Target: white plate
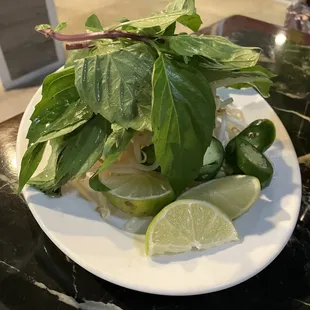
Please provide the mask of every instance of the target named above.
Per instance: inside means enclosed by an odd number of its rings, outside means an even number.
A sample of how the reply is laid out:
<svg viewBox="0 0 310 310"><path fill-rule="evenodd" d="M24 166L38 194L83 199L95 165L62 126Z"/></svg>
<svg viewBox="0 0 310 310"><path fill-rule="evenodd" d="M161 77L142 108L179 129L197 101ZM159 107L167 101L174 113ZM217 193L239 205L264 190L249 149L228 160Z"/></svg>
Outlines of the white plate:
<svg viewBox="0 0 310 310"><path fill-rule="evenodd" d="M275 168L275 173L270 187L264 190L258 202L244 215L234 223L241 237L241 242L228 244L206 251L194 251L182 254L149 258L144 255L144 236L127 233L122 228L125 220L112 215L105 223L94 210L95 206L79 197L75 192L59 198L50 198L30 187L26 187L23 192L30 209L40 226L53 242L70 258L84 268L99 277L119 285L139 291L167 295L191 295L216 291L233 286L255 275L268 265L281 251L290 237L295 226L299 211L301 196L301 182L298 161L291 141L282 123L267 103L253 90L241 91L221 90L220 94L224 97L231 95L237 106L242 109L248 122L261 118L270 118L277 128L277 139L267 153ZM36 104L40 99L40 88L31 101L23 117L19 130L17 142L17 158L18 166L26 147L25 137L29 124L29 118Z"/></svg>

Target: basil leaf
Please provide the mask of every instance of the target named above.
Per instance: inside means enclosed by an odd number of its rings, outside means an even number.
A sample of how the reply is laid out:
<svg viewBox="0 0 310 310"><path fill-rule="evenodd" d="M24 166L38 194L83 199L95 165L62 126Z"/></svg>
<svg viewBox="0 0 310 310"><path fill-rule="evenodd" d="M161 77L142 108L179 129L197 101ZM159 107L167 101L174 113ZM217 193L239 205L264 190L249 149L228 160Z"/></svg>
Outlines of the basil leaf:
<svg viewBox="0 0 310 310"><path fill-rule="evenodd" d="M81 99L89 105L95 113L99 113L112 123L116 123L125 128L131 128L138 130L150 129L151 95L151 80L152 68L155 58L150 49L145 43L138 43L118 51L103 55L99 55L92 57L88 57L82 60L77 60L75 64L76 78L76 86L80 95Z"/></svg>
<svg viewBox="0 0 310 310"><path fill-rule="evenodd" d="M58 189L55 183L56 171L58 159L67 142L67 138L61 137L50 141L51 153L47 164L40 174L34 177L29 180L28 184L36 188L45 193L50 195L55 193Z"/></svg>
<svg viewBox="0 0 310 310"><path fill-rule="evenodd" d="M80 49L78 50L71 50L67 51L67 58L65 64L65 68L67 68L74 65L74 63L77 59L81 59L86 57L90 55L90 53L89 49Z"/></svg>
<svg viewBox="0 0 310 310"><path fill-rule="evenodd" d="M225 87L240 88L244 88L253 87L257 89L260 94L264 97L269 97L269 92L270 88L273 84L270 78L275 77L275 75L266 69L258 65L249 68L245 68L237 71L222 71L218 72L210 71L202 69L201 72L203 72L206 77L211 84L213 88Z"/></svg>
<svg viewBox="0 0 310 310"><path fill-rule="evenodd" d="M199 15L195 13L196 14L189 15L185 15L178 18L177 21L187 27L193 31L198 31L201 25L202 25L202 21L200 16Z"/></svg>
<svg viewBox="0 0 310 310"><path fill-rule="evenodd" d="M89 106L80 100L79 96L74 84L75 79L73 67L51 75L44 80L42 93L43 95L42 100L36 105L35 110L31 117L32 122L29 128L27 135L30 144L38 142L43 142L48 140L71 132L84 123L92 116L92 111Z"/></svg>
<svg viewBox="0 0 310 310"><path fill-rule="evenodd" d="M67 68L60 71L58 71L48 75L44 80L42 86L42 96L43 94L46 99L48 99L54 96L58 91L62 91L64 87L65 88L72 86L72 81L74 81L74 69L72 66L71 68ZM37 104L36 109L38 106Z"/></svg>
<svg viewBox="0 0 310 310"><path fill-rule="evenodd" d="M58 159L55 180L55 185L56 183L58 188L72 179L80 176L91 168L102 155L105 142L111 130L110 127L110 123L100 115L97 115L79 128L69 137L65 146Z"/></svg>
<svg viewBox="0 0 310 310"><path fill-rule="evenodd" d="M34 173L36 170L42 158L45 149L46 143L40 143L38 144L34 144L28 148L24 155L22 159L20 172L19 177L18 193L20 193L25 185Z"/></svg>
<svg viewBox="0 0 310 310"><path fill-rule="evenodd" d="M137 28L149 28L159 26L162 32L171 24L176 21L180 17L184 15L191 15L195 13L195 5L194 0L176 0L169 4L162 12L155 14L150 17L126 22L114 27L115 28L123 27L125 25L130 25Z"/></svg>
<svg viewBox="0 0 310 310"><path fill-rule="evenodd" d="M52 29L52 26L49 24L42 24L35 26L35 30L38 31L48 29Z"/></svg>
<svg viewBox="0 0 310 310"><path fill-rule="evenodd" d="M63 23L58 24L54 30L55 32L59 32L67 27L67 23L65 22L61 22Z"/></svg>
<svg viewBox="0 0 310 310"><path fill-rule="evenodd" d="M173 23L166 28L163 34L163 36L170 36L174 35L176 27L176 22Z"/></svg>
<svg viewBox="0 0 310 310"><path fill-rule="evenodd" d="M125 24L131 20L127 19L129 18L124 17L118 20L118 21L123 24L120 28L124 31L137 33L138 32L138 28L134 27L130 25Z"/></svg>
<svg viewBox="0 0 310 310"><path fill-rule="evenodd" d="M192 56L191 59L192 63L196 63L196 65L198 61L200 67L209 70L213 70L213 72L222 71L233 71L237 69L239 69L230 65L232 64L228 63L221 63L214 59L210 59L205 57L199 56ZM183 56L186 57L190 57L188 56Z"/></svg>
<svg viewBox="0 0 310 310"><path fill-rule="evenodd" d="M160 26L153 26L155 27L145 28L137 28L137 29L136 33L149 35L150 36L158 36L158 34L162 32L162 31Z"/></svg>
<svg viewBox="0 0 310 310"><path fill-rule="evenodd" d="M210 144L215 123L215 103L213 94L208 82L202 74L196 69L177 62L168 58L161 54L154 64L153 79L153 95L152 126L154 134L153 139L155 150L156 158L161 168L161 173L168 177L170 183L178 196L186 186L197 177L199 170L203 163L203 157L207 148Z"/></svg>
<svg viewBox="0 0 310 310"><path fill-rule="evenodd" d="M270 95L270 89L273 84L273 83L271 80L263 78L258 78L252 81L247 81L230 85L229 87L237 89L247 88L252 87L256 89L264 98L268 98Z"/></svg>
<svg viewBox="0 0 310 310"><path fill-rule="evenodd" d="M40 123L34 123L33 130L41 130L38 128L42 128L41 132L41 137L36 142L43 142L57 137L62 136L73 131L80 126L85 123L92 117L93 113L89 106L80 100L80 99L75 102L70 104L67 108L65 106L61 115L51 123L49 122L46 123L46 118L43 117L41 118L42 122ZM44 124L46 127L48 123L50 126L44 128ZM36 125L39 124L39 126Z"/></svg>
<svg viewBox="0 0 310 310"><path fill-rule="evenodd" d="M125 24L128 22L130 22L130 20L126 18L125 18L119 22L126 23L120 27L120 29L127 32L131 32L135 33L144 34L152 36L156 36L157 35L161 32L161 28L158 26L151 27L147 28L138 28L131 25Z"/></svg>
<svg viewBox="0 0 310 310"><path fill-rule="evenodd" d="M109 188L100 181L99 176L96 172L89 180L89 187L93 189L95 191L101 192L105 192L111 189Z"/></svg>
<svg viewBox="0 0 310 310"><path fill-rule="evenodd" d="M123 25L120 25L120 29L127 32L131 32L135 33L148 35L152 36L156 36L157 35L161 32L161 28L158 26L151 27L145 28L138 28L133 26L129 24L126 23L131 21L127 18L121 18L123 19L119 20Z"/></svg>
<svg viewBox="0 0 310 310"><path fill-rule="evenodd" d="M257 65L252 67L240 69L239 72L249 73L250 74L252 72L259 72L263 74L265 74L265 76L269 78L273 78L277 76L277 75L265 68L259 65Z"/></svg>
<svg viewBox="0 0 310 310"><path fill-rule="evenodd" d="M94 41L94 45L95 44L92 48L77 50L68 51L67 55L67 59L65 64L65 68L67 68L71 66L74 66L76 60L83 59L87 57L98 55L102 55L114 52L120 50L126 46L124 41L126 40L118 41L116 41L108 39L103 39L105 40L98 40ZM127 40L126 44L131 45L132 41Z"/></svg>
<svg viewBox="0 0 310 310"><path fill-rule="evenodd" d="M173 14L173 13L177 15L178 13L182 11L186 11L187 13L182 15L190 14L191 15L196 13L195 2L195 0L175 0L167 5L163 12L167 14Z"/></svg>
<svg viewBox="0 0 310 310"><path fill-rule="evenodd" d="M103 154L105 163L104 162L103 166L106 166L108 161L108 165L109 165L115 161L119 156L122 151L126 148L129 142L132 138L135 132L134 130L130 129L126 130L126 129L121 127L113 128L112 124L113 131L109 136L104 146Z"/></svg>
<svg viewBox="0 0 310 310"><path fill-rule="evenodd" d="M127 22L130 20L126 17L123 17L118 20L117 21L121 23Z"/></svg>
<svg viewBox="0 0 310 310"><path fill-rule="evenodd" d="M93 49L91 51L89 56L103 55L115 52L116 51L118 51L124 48L124 46L121 41L105 40L100 40L96 41L96 47Z"/></svg>
<svg viewBox="0 0 310 310"><path fill-rule="evenodd" d="M86 21L85 24L86 29L91 32L98 32L103 31L103 28L101 24L99 19L96 14L93 14L89 16Z"/></svg>
<svg viewBox="0 0 310 310"><path fill-rule="evenodd" d="M180 36L174 36L169 39L169 44L170 48L180 55L187 56L191 56L200 55L231 67L237 69L249 67L256 65L259 57L259 53L260 49L255 47L245 47L239 46L222 37L216 36L207 36L185 35Z"/></svg>
<svg viewBox="0 0 310 310"><path fill-rule="evenodd" d="M48 24L39 24L41 25L37 25L35 28L36 31L44 30L49 29L53 29L52 25ZM56 32L59 32L65 28L67 27L67 23L65 22L63 22L59 24L55 27L54 31Z"/></svg>
<svg viewBox="0 0 310 310"><path fill-rule="evenodd" d="M121 153L127 146L134 134L134 130L129 129L129 130L120 127L112 132L109 136L104 146L103 154L104 158L104 162L90 179L89 181L89 185L93 190L102 192L108 190L109 190L100 180L98 174L108 168L111 164L117 160Z"/></svg>
<svg viewBox="0 0 310 310"><path fill-rule="evenodd" d="M207 78L209 82L215 82L224 80L230 78L248 77L252 77L257 78L255 77L268 78L268 79L277 76L265 68L259 65L257 65L252 67L240 69L240 70L221 71L217 71L206 69L208 68L201 67L200 70ZM199 66L199 63L191 62L191 65L195 66ZM230 85L228 84L224 84L224 86Z"/></svg>

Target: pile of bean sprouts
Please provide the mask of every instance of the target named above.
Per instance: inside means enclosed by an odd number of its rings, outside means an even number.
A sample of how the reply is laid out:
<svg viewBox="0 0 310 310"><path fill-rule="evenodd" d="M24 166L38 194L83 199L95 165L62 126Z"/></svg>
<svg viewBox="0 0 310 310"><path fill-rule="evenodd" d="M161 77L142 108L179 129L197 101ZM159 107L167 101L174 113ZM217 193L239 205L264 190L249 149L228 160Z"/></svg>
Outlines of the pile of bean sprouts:
<svg viewBox="0 0 310 310"><path fill-rule="evenodd" d="M224 146L234 137L247 126L245 122L244 116L241 110L230 106L233 102L233 98L229 98L225 100L221 100L217 95L216 98L216 107L217 105L216 114L216 126L213 134L217 139L221 141Z"/></svg>
<svg viewBox="0 0 310 310"><path fill-rule="evenodd" d="M143 173L153 171L159 167L158 163L156 161L150 165L146 165L147 155L142 149L152 144L152 133L148 131L143 132L137 132L115 163L114 163L106 170L100 174L100 179L103 180L113 175L134 174ZM221 100L220 96L215 96L216 106L216 125L213 134L214 137L221 141L224 146L235 136L247 126L242 111L233 106L233 99L229 98L225 100ZM105 160L102 157L95 166L84 177L74 181L73 184L84 198L92 202L97 206L96 211L98 211L103 219L107 219L110 214L110 205L106 198L99 192L95 192L89 187L88 180L96 169ZM141 228L141 219L133 217L124 224L124 229L130 232L135 232Z"/></svg>

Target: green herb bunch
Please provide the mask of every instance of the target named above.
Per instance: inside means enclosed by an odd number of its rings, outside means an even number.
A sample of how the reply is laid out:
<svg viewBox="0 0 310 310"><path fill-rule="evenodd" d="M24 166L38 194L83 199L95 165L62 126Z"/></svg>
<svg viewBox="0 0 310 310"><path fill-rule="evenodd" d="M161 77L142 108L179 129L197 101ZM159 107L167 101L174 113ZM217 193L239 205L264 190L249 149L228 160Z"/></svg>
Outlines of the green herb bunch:
<svg viewBox="0 0 310 310"><path fill-rule="evenodd" d="M54 39L68 42L67 49L71 49L64 69L51 74L45 78L42 89L42 99L36 106L31 118L31 123L27 136L29 143L28 148L22 160L19 182L19 192L27 182L48 194L58 194L61 186L87 172L102 156L105 160L90 180L90 186L96 190L105 190L104 185L99 182L98 173L109 167L119 156L136 132L152 131L156 160L160 166L161 174L167 177L176 194L181 193L187 185L196 178L203 161L203 157L211 141L215 123L216 106L215 101L215 90L222 86L238 88L245 87L254 87L265 97L269 95L272 74L256 64L259 57L260 49L255 47L241 47L222 37L180 33L175 35L176 23L180 23L197 32L202 23L200 17L196 12L194 0L175 0L162 11L150 17L131 21L124 19L118 24L104 28L96 15L90 15L85 24L86 32L82 34L66 35L59 32L67 25L63 22L54 29L49 25L36 26L36 30ZM51 154L47 166L40 174L31 179L41 161L47 143L51 145Z"/></svg>

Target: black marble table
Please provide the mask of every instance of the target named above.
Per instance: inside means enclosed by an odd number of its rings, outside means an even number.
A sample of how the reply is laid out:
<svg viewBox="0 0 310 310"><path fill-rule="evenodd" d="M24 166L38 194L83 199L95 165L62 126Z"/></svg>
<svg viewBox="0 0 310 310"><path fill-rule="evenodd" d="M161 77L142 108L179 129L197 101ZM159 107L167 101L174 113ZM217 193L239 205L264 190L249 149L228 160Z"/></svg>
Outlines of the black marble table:
<svg viewBox="0 0 310 310"><path fill-rule="evenodd" d="M15 194L17 180L15 150L15 142L21 115L0 124L0 309L43 310L68 310L72 309L101 310L156 310L175 309L179 310L192 309L225 310L235 308L240 310L269 309L310 309L310 169L310 46L310 36L294 31L286 31L279 27L241 16L233 16L201 31L201 32L226 36L238 44L259 46L264 50L260 63L278 74L276 81L268 101L278 114L285 125L294 144L299 159L303 182L303 195L300 216L293 235L279 256L264 270L256 276L237 286L217 293L186 297L170 297L151 295L128 290L100 279L81 268L64 255L47 237L37 224L22 197ZM283 34L287 40L284 44Z"/></svg>

